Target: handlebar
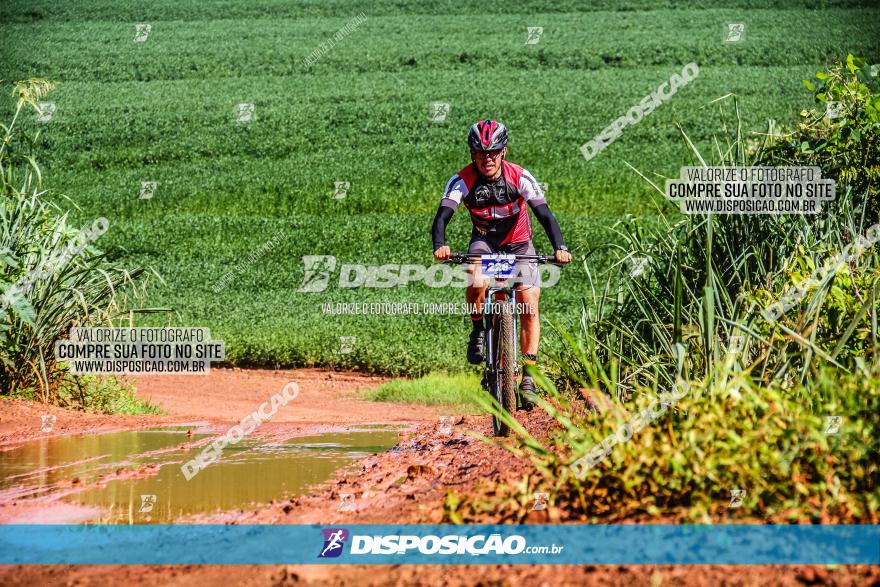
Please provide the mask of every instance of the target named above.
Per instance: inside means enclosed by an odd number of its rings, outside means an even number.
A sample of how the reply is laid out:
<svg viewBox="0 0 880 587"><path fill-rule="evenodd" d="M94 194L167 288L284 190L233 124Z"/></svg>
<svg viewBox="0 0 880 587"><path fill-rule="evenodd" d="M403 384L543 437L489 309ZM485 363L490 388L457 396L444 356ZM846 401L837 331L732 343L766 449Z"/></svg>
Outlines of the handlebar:
<svg viewBox="0 0 880 587"><path fill-rule="evenodd" d="M531 261L548 264L552 264L561 266L562 264L556 261L555 255L539 255L512 255L517 262L522 261ZM460 264L467 263L475 259L479 259L487 255L482 253L452 253L448 259L442 262L447 263Z"/></svg>

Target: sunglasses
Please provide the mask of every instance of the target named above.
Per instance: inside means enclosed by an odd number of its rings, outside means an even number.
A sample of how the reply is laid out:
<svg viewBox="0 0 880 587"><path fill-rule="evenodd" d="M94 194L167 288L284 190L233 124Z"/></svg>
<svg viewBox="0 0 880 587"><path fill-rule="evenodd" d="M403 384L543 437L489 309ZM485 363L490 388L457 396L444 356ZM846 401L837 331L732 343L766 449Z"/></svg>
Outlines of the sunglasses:
<svg viewBox="0 0 880 587"><path fill-rule="evenodd" d="M485 151L476 151L474 156L481 158L496 158L502 154L503 149L497 149L499 150Z"/></svg>

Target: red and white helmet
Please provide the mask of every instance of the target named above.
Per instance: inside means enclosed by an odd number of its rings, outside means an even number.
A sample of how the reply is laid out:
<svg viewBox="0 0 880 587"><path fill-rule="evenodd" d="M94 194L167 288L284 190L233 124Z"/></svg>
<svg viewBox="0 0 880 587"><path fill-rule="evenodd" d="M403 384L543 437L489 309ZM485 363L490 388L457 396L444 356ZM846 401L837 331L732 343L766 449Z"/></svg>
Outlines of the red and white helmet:
<svg viewBox="0 0 880 587"><path fill-rule="evenodd" d="M471 149L482 151L491 151L501 149L507 145L508 141L508 132L505 126L501 123L497 121L488 119L476 122L470 128L468 135L468 143Z"/></svg>

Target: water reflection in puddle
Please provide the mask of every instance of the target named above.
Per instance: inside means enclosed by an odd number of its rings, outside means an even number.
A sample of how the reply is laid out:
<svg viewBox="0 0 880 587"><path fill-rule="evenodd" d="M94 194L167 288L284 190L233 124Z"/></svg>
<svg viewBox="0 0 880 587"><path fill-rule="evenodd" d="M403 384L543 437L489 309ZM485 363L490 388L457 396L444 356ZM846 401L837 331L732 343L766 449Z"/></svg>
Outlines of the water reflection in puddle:
<svg viewBox="0 0 880 587"><path fill-rule="evenodd" d="M69 503L101 507L105 512L98 521L106 523L167 523L185 515L235 509L307 492L309 487L327 480L335 471L371 454L386 451L398 443L398 431L374 429L368 431L338 432L293 438L272 444L263 444L253 439L223 448L222 459L208 466L187 482L179 466L197 455L203 447L180 450L179 446L198 440L206 435L186 435L186 428L122 432L100 435L71 436L37 440L0 454L0 493L14 493L17 498L35 496L58 490L60 485L69 490L71 479L78 478L77 485L87 487L95 483L101 475L114 472L123 467L133 471L151 465L159 466L158 472L144 478L108 480L100 486L72 492L62 498Z"/></svg>

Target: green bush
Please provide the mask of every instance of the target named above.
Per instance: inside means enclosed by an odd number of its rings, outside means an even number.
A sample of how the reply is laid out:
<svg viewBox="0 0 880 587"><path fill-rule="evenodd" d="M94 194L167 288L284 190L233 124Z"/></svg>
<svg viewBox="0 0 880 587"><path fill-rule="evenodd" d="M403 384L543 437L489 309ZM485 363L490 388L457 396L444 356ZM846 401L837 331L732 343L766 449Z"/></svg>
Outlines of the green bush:
<svg viewBox="0 0 880 587"><path fill-rule="evenodd" d="M138 291L136 286L143 286L144 269L126 270L95 248L92 242L109 228L106 219L100 218L81 231L71 225L65 212L44 200L45 192L40 190L41 175L32 151L38 137L29 138L16 131L16 122L24 108L37 108L37 103L51 91L53 85L42 80L28 80L14 86L18 99L11 125L3 127L4 135L0 150L0 285L3 289L0 311L0 394L31 394L43 401L59 401L57 383L64 373L54 359L54 343L76 325L110 324L114 318L124 315L129 295Z"/></svg>
<svg viewBox="0 0 880 587"><path fill-rule="evenodd" d="M642 390L622 406L630 411L602 416L579 409L559 394L541 406L558 419L560 426L545 444L524 434L523 451L531 458L538 476L516 491L502 491L501 516L522 520L528 513L527 501L534 491L546 491L568 519L622 519L640 514L681 516L695 521L707 521L706 516L759 517L778 521L834 518L868 523L880 519L880 460L878 456L880 429L880 368L846 373L829 369L808 385L785 391L775 386L756 387L749 379L691 383L689 392L653 422L633 434L631 440L614 445L607 457L591 468L570 467L657 397L651 390ZM465 521L478 512L479 498L456 497L452 520ZM742 507L729 509L732 489L745 490ZM828 434L831 417L841 417L839 432ZM813 398L810 403L801 400L807 393Z"/></svg>
<svg viewBox="0 0 880 587"><path fill-rule="evenodd" d="M145 414L161 414L161 409L151 402L138 399L134 385L127 381L113 377L86 376L68 377L60 382L57 389L57 397L61 405L96 413L136 415Z"/></svg>
<svg viewBox="0 0 880 587"><path fill-rule="evenodd" d="M872 223L880 216L880 90L880 79L877 66L869 67L865 59L848 55L845 63L837 63L826 72L817 73L815 82L802 80L806 87L813 93L820 110L805 110L800 113L801 121L793 132L771 136L760 154L761 160L773 165L819 166L824 174L836 178L842 188L853 191L856 207L863 201L868 201L868 216Z"/></svg>

